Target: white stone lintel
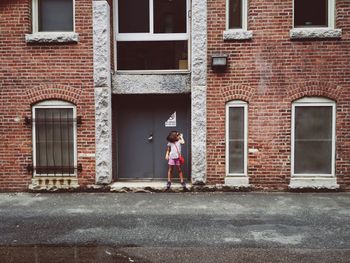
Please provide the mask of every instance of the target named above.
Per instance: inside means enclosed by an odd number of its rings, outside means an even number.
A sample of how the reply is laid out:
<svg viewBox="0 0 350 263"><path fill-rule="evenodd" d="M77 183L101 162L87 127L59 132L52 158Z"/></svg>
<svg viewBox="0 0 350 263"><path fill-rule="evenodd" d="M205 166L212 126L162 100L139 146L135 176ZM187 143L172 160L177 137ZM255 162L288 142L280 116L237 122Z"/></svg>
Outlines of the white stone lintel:
<svg viewBox="0 0 350 263"><path fill-rule="evenodd" d="M122 74L115 74L113 78L113 93L118 94L168 94L191 93L191 83L190 74L188 73L186 74Z"/></svg>
<svg viewBox="0 0 350 263"><path fill-rule="evenodd" d="M295 28L290 30L290 38L293 39L324 39L337 38L341 38L342 34L342 30L341 29L323 28Z"/></svg>
<svg viewBox="0 0 350 263"><path fill-rule="evenodd" d="M335 177L324 177L318 176L320 177L297 177L291 178L291 180L289 186L290 189L303 189L307 188L316 189L336 189L340 188Z"/></svg>
<svg viewBox="0 0 350 263"><path fill-rule="evenodd" d="M228 176L226 177L225 178L225 186L234 187L249 187L249 177L247 176Z"/></svg>
<svg viewBox="0 0 350 263"><path fill-rule="evenodd" d="M25 37L25 41L28 43L77 43L79 40L79 34L74 32L39 32L31 34L26 34Z"/></svg>
<svg viewBox="0 0 350 263"><path fill-rule="evenodd" d="M223 39L226 40L249 40L253 38L253 31L240 29L230 29L223 32Z"/></svg>

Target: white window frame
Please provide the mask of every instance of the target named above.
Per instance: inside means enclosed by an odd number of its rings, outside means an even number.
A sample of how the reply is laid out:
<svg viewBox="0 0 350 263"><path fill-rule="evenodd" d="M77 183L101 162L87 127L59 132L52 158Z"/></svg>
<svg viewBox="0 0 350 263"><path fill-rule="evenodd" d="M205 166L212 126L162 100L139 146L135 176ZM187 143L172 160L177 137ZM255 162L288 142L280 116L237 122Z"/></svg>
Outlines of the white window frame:
<svg viewBox="0 0 350 263"><path fill-rule="evenodd" d="M35 120L36 116L35 113L36 109L72 109L73 111L73 119L77 120L76 107L76 106L70 103L65 101L55 100L48 100L46 101L40 102L36 104L32 107L32 114L34 121L32 128L32 132L33 152L32 156L33 160L33 166L36 167L36 129ZM76 177L77 175L77 123L75 120L73 123L73 145L74 165L75 169L73 174L59 174L62 176ZM38 174L36 173L36 169L34 169L33 176L36 177L45 177L49 176L56 177L59 175L57 174Z"/></svg>
<svg viewBox="0 0 350 263"><path fill-rule="evenodd" d="M296 101L292 103L292 115L291 146L291 176L294 177L335 177L335 162L336 156L335 158L336 136L336 103L332 100L326 98L316 97L306 97ZM331 157L332 155L331 166L331 174L295 174L294 170L295 166L295 108L299 106L306 107L316 106L320 107L324 106L325 107L332 107L332 150Z"/></svg>
<svg viewBox="0 0 350 263"><path fill-rule="evenodd" d="M293 18L293 28L300 29L313 29L311 28L320 29L318 28L325 29L334 29L335 27L335 14L336 4L336 0L328 0L328 25L325 27L321 26L321 27L314 26L307 27L303 26L299 26L295 27L295 0L293 0L293 14L292 12ZM317 10L316 8L315 10Z"/></svg>
<svg viewBox="0 0 350 263"><path fill-rule="evenodd" d="M226 0L226 30L248 30L248 0L241 0L242 2L242 11L241 9L242 15L242 28L229 28L229 21L230 15L229 17L230 7L230 0Z"/></svg>
<svg viewBox="0 0 350 263"><path fill-rule="evenodd" d="M186 72L190 71L191 52L191 48L189 35L190 29L190 17L191 7L190 0L186 0L186 33L154 33L154 0L149 0L149 33L119 33L118 4L118 0L114 0L114 21L115 43L115 62L117 61L117 57L116 46L117 42L136 41L183 41L187 41L188 45L188 65L186 70L177 69L169 70L119 70L117 67L117 63L115 63L116 67L115 70L119 72L165 72L163 73L172 72Z"/></svg>
<svg viewBox="0 0 350 263"><path fill-rule="evenodd" d="M241 176L247 177L248 175L248 169L247 165L248 155L248 103L244 101L240 100L234 100L226 103L226 118L225 123L226 145L225 150L226 162L225 160L226 166L226 176L229 177L243 177ZM232 108L243 108L244 110L244 172L242 173L229 173L229 109Z"/></svg>
<svg viewBox="0 0 350 263"><path fill-rule="evenodd" d="M39 31L39 18L38 1L40 0L32 0L32 33L51 32L49 31ZM72 0L73 8L73 31L62 31L62 32L66 33L67 32L75 32L75 0ZM60 33L61 31L51 31L55 33Z"/></svg>

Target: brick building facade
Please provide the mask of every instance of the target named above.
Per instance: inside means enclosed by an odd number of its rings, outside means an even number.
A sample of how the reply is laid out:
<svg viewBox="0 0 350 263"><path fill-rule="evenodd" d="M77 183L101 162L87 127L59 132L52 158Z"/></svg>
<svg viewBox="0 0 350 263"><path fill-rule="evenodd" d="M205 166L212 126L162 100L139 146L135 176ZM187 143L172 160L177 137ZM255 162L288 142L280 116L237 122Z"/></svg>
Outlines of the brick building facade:
<svg viewBox="0 0 350 263"><path fill-rule="evenodd" d="M186 172L188 180L195 184L222 184L234 187L251 187L256 190L286 190L290 188L337 188L348 190L350 186L350 103L350 3L345 0L323 0L326 5L324 14L306 19L298 0L267 1L249 0L186 0L166 3L158 0L141 1L143 6L134 14L133 1L90 1L66 0L58 7L51 4L56 1L18 0L0 2L0 191L24 191L28 189L71 188L138 180L165 181L166 162L162 160L166 143L165 136L170 130L181 129L185 135ZM227 58L227 66L215 68L212 61L215 57ZM55 17L55 8L64 8L66 16ZM64 30L55 28L57 21ZM322 23L313 27L313 20Z"/></svg>
<svg viewBox="0 0 350 263"><path fill-rule="evenodd" d="M334 21L334 30L341 30L341 34L325 35L322 28L313 35L307 35L308 27L298 29L301 31L305 30L306 36L294 36L293 19L297 14L293 11L293 1L260 1L250 0L247 6L247 31L251 34L247 39L240 39L226 29L226 0L214 1L208 0L208 55L225 53L228 57L228 69L222 72L216 72L208 68L208 145L208 177L214 182L223 183L225 171L225 104L232 100L241 100L247 102L248 112L247 120L248 124L247 175L249 183L260 189L275 189L284 190L291 186L291 179L300 178L301 182L296 181L295 186L315 187L329 184L322 183L323 175L305 176L300 177L296 175L291 178L292 154L292 104L302 98L323 97L334 101L336 108L336 129L335 172L336 182L344 189L349 189L349 168L350 161L348 124L350 111L349 105L350 71L349 64L350 38L349 25L350 21L349 10L349 1L335 0ZM312 12L321 12L316 7Z"/></svg>

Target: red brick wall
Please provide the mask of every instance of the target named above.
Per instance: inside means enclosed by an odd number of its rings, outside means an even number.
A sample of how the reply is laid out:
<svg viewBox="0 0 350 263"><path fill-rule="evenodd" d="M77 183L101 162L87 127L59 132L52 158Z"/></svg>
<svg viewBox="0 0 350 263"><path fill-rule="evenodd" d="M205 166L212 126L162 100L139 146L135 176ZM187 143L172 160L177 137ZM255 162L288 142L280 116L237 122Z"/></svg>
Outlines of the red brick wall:
<svg viewBox="0 0 350 263"><path fill-rule="evenodd" d="M93 157L81 157L80 154L93 154L95 150L93 67L92 20L92 1L84 0L76 1L76 14L75 19L76 31L79 35L79 42L75 44L26 44L25 39L25 33L31 33L31 0L2 0L0 4L0 136L0 191L21 191L27 189L32 177L26 170L26 165L31 164L32 154L31 128L24 125L24 116L31 116L31 105L43 99L64 99L77 105L77 116L82 116L83 124L78 129L78 163L83 164L83 171L78 176L81 185L94 183L95 162Z"/></svg>
<svg viewBox="0 0 350 263"><path fill-rule="evenodd" d="M287 189L290 180L291 122L291 104L293 100L306 96L322 96L337 100L337 150L336 171L338 182L343 189L350 190L350 28L350 2L346 0L338 0L336 10L336 27L343 30L341 40L290 40L289 32L292 27L292 0L249 0L248 28L253 31L253 39L245 41L230 40L224 41L222 35L225 28L225 18L226 0L208 0L208 53L209 57L208 80L208 183L224 183L225 172L225 103L233 99L240 99L248 102L249 121L248 147L258 149L259 153L250 153L248 157L248 171L250 182L256 189L281 190ZM214 53L224 53L229 55L229 68L223 73L213 72L210 67L210 56Z"/></svg>

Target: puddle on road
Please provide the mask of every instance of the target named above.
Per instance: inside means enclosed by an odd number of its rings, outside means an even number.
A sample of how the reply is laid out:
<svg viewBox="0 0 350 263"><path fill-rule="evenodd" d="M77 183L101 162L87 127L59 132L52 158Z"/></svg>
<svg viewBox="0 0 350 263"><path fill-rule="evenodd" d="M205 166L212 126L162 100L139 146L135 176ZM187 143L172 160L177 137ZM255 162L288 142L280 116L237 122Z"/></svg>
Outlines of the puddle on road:
<svg viewBox="0 0 350 263"><path fill-rule="evenodd" d="M0 263L59 263L92 263L99 262L108 263L112 262L125 263L148 263L149 261L129 255L123 252L121 248L101 246L0 246Z"/></svg>

